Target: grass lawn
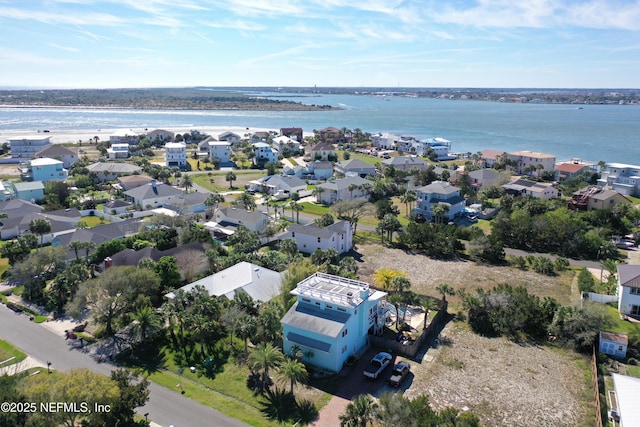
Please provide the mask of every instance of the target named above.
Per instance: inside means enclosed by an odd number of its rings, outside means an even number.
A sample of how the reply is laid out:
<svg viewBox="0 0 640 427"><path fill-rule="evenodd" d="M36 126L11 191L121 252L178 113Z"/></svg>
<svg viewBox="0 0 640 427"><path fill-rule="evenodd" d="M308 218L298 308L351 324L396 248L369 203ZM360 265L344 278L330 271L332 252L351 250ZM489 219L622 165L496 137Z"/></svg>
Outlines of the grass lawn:
<svg viewBox="0 0 640 427"><path fill-rule="evenodd" d="M609 330L612 332L629 334L633 332L640 333L640 323L633 323L621 319L616 307L608 304L605 305L610 316L614 326Z"/></svg>
<svg viewBox="0 0 640 427"><path fill-rule="evenodd" d="M309 214L320 216L326 213L331 213L329 208L330 207L319 204L310 202L303 202L299 205L304 206L304 210L302 212Z"/></svg>
<svg viewBox="0 0 640 427"><path fill-rule="evenodd" d="M109 224L111 222L109 221L104 219L99 216L95 215L97 216L86 216L82 218L82 222L83 221L87 224L88 228L92 228L99 225L105 224Z"/></svg>
<svg viewBox="0 0 640 427"><path fill-rule="evenodd" d="M373 165L380 163L383 159L375 156L371 156L359 153L350 152L350 159L358 159L368 164ZM342 162L344 151L342 150L336 150L336 154L338 158Z"/></svg>
<svg viewBox="0 0 640 427"><path fill-rule="evenodd" d="M233 171L237 179L233 181L233 188L229 189L229 182L225 180L227 172L223 171L218 171L209 173L197 174L192 175L193 182L213 192L226 192L234 190L244 190L246 184L252 181L266 176L266 171L254 170L248 170L244 171Z"/></svg>
<svg viewBox="0 0 640 427"><path fill-rule="evenodd" d="M3 277L4 274L9 268L10 267L8 258L0 258L0 277Z"/></svg>
<svg viewBox="0 0 640 427"><path fill-rule="evenodd" d="M0 367L7 366L11 364L17 363L25 359L27 355L16 348L9 343L0 339L0 363L12 357L16 357L9 362L1 364Z"/></svg>

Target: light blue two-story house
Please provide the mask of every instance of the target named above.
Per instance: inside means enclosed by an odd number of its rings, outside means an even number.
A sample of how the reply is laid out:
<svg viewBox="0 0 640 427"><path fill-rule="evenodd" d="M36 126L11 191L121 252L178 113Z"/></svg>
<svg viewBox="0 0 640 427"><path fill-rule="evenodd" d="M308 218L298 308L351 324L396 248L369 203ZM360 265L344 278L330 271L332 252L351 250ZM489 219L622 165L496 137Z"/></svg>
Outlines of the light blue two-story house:
<svg viewBox="0 0 640 427"><path fill-rule="evenodd" d="M459 215L466 206L466 200L460 194L460 188L456 187L445 181L435 181L428 185L417 189L417 204L413 211L413 216L421 216L430 221L434 219L434 207L440 204L446 205L447 209L444 215L449 221Z"/></svg>
<svg viewBox="0 0 640 427"><path fill-rule="evenodd" d="M28 161L19 168L22 179L26 181L40 181L44 182L51 181L63 181L67 179L68 175L68 170L64 168L63 162L59 160L48 158L36 158Z"/></svg>
<svg viewBox="0 0 640 427"><path fill-rule="evenodd" d="M339 372L347 359L367 346L369 334L381 334L384 327L385 311L384 292L371 289L368 283L322 273L315 273L299 283L291 293L297 296L297 300L281 320L283 327L283 353L290 354L295 345L304 353L304 361L310 364L332 372Z"/></svg>

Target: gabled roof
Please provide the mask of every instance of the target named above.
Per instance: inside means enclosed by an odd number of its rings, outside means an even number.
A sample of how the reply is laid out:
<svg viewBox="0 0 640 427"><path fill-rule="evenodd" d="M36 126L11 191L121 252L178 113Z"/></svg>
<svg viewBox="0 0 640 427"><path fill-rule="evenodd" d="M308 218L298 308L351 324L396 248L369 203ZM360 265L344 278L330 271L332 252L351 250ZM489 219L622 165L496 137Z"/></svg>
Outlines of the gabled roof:
<svg viewBox="0 0 640 427"><path fill-rule="evenodd" d="M117 199L109 202L104 205L106 208L110 209L124 207L129 207L134 205L130 202L121 199Z"/></svg>
<svg viewBox="0 0 640 427"><path fill-rule="evenodd" d="M306 182L299 178L293 175L273 175L265 177L262 183L268 183L272 185L277 185L278 180L279 181L291 187L295 187L306 186Z"/></svg>
<svg viewBox="0 0 640 427"><path fill-rule="evenodd" d="M268 218L266 214L262 212L256 211L249 211L243 208L235 207L224 207L217 210L226 217L250 223L254 223Z"/></svg>
<svg viewBox="0 0 640 427"><path fill-rule="evenodd" d="M619 264L617 267L620 285L624 287L640 288L640 265Z"/></svg>
<svg viewBox="0 0 640 427"><path fill-rule="evenodd" d="M69 208L67 209L63 209L52 211L43 212L42 214L46 217L53 216L69 218L73 219L82 217L82 215L80 211L76 208Z"/></svg>
<svg viewBox="0 0 640 427"><path fill-rule="evenodd" d="M314 170L317 169L333 169L333 166L331 162L327 161L326 161L317 160L312 163L310 163L310 164Z"/></svg>
<svg viewBox="0 0 640 427"><path fill-rule="evenodd" d="M616 333L610 332L600 331L600 341L605 340L612 342L620 343L621 344L628 345L628 338L627 334L621 333Z"/></svg>
<svg viewBox="0 0 640 427"><path fill-rule="evenodd" d="M197 251L203 254L206 252L201 242L192 242L187 244L161 251L153 247L146 247L137 251L128 248L111 256L112 261L114 266L137 266L140 261L145 258L149 258L156 262L165 256L175 256L184 251Z"/></svg>
<svg viewBox="0 0 640 427"><path fill-rule="evenodd" d="M331 238L331 237L337 233L343 233L345 230L345 221L339 221L326 227L320 227L314 223L310 223L305 225L296 224L292 224L288 227L287 231L294 233L327 239Z"/></svg>
<svg viewBox="0 0 640 427"><path fill-rule="evenodd" d="M640 394L640 378L638 378L612 373L618 408L619 414L621 418L619 425L624 425L624 427L640 427L640 405L638 405L638 397Z"/></svg>
<svg viewBox="0 0 640 427"><path fill-rule="evenodd" d="M476 179L482 182L490 181L499 178L502 174L492 169L480 169L473 171L469 172L468 175L471 178Z"/></svg>
<svg viewBox="0 0 640 427"><path fill-rule="evenodd" d="M320 142L312 146L310 150L313 151L334 151L335 149L332 145L325 142Z"/></svg>
<svg viewBox="0 0 640 427"><path fill-rule="evenodd" d="M610 199L614 197L622 197L626 199L628 199L623 195L613 190L607 189L601 189L603 190L599 191L589 197L596 200L603 200L605 201Z"/></svg>
<svg viewBox="0 0 640 427"><path fill-rule="evenodd" d="M487 159L494 160L499 156L504 155L505 151L489 149L486 149L481 152L481 156L483 159Z"/></svg>
<svg viewBox="0 0 640 427"><path fill-rule="evenodd" d="M538 193L543 192L550 188L554 188L552 183L545 183L533 181L525 179L518 179L511 183L502 185L503 188L521 192L526 189L530 190L529 191Z"/></svg>
<svg viewBox="0 0 640 427"><path fill-rule="evenodd" d="M359 159L350 159L338 163L337 167L344 169L342 170L355 169L375 169L375 166L374 166L363 161Z"/></svg>
<svg viewBox="0 0 640 427"><path fill-rule="evenodd" d="M233 266L219 272L196 281L181 288L183 291L188 292L197 286L202 286L208 291L209 295L218 297L223 296L231 300L238 293L243 292L251 296L254 301L260 301L265 302L280 294L280 290L282 278L282 273L278 272L243 261ZM175 291L165 295L169 298L175 297Z"/></svg>
<svg viewBox="0 0 640 427"><path fill-rule="evenodd" d="M71 155L77 156L78 153L64 146L55 144L47 147L39 151L35 155L35 157L45 157L66 156L73 156Z"/></svg>
<svg viewBox="0 0 640 427"><path fill-rule="evenodd" d="M152 183L136 187L124 192L124 194L130 197L137 199L143 200L152 198L161 197L175 196L183 194L183 192L167 184L159 183L152 182Z"/></svg>
<svg viewBox="0 0 640 427"><path fill-rule="evenodd" d="M382 160L382 164L394 166L398 166L403 165L403 166L412 165L425 165L428 163L421 159L416 157L406 156L395 156L388 159Z"/></svg>
<svg viewBox="0 0 640 427"><path fill-rule="evenodd" d="M98 162L87 166L88 171L97 172L122 173L127 173L132 174L136 172L141 172L142 168L138 166L127 163L121 163L117 162L109 163L102 162Z"/></svg>
<svg viewBox="0 0 640 427"><path fill-rule="evenodd" d="M312 304L297 301L294 305L285 315L281 320L281 323L286 324L292 327L312 332L329 337L337 337L350 317L348 313L335 310L322 309Z"/></svg>
<svg viewBox="0 0 640 427"><path fill-rule="evenodd" d="M0 202L0 211L4 213L9 217L17 216L21 216L25 215L29 213L36 213L44 211L44 209L42 206L19 199L14 199ZM28 184L26 183L15 183L18 184ZM38 181L42 186L42 182Z"/></svg>
<svg viewBox="0 0 640 427"><path fill-rule="evenodd" d="M586 168L588 168L588 165L584 164L576 163L561 163L556 166L556 170L560 172L571 173L576 173Z"/></svg>
<svg viewBox="0 0 640 427"><path fill-rule="evenodd" d="M63 162L59 160L50 158L37 158L30 160L29 163L32 166L43 166L54 165L63 164Z"/></svg>
<svg viewBox="0 0 640 427"><path fill-rule="evenodd" d="M27 182L17 182L13 184L17 192L23 191L44 190L44 185L42 181L29 181Z"/></svg>
<svg viewBox="0 0 640 427"><path fill-rule="evenodd" d="M123 221L100 225L89 229L78 229L72 233L60 236L60 246L68 246L70 242L76 241L83 242L92 242L98 245L103 242L120 238L135 234L138 232L140 221L139 219L130 218Z"/></svg>
<svg viewBox="0 0 640 427"><path fill-rule="evenodd" d="M417 190L426 194L441 194L446 195L455 193L460 191L460 188L456 187L449 183L444 181L435 181L430 184L426 186L420 188Z"/></svg>
<svg viewBox="0 0 640 427"><path fill-rule="evenodd" d="M514 156L528 157L542 159L546 158L547 159L555 159L555 156L551 154L537 152L529 151L516 151L508 154Z"/></svg>
<svg viewBox="0 0 640 427"><path fill-rule="evenodd" d="M347 189L351 184L358 186L366 184L372 184L372 181L357 176L353 177L347 177L333 181L326 182L317 186L323 188L330 190L337 191Z"/></svg>

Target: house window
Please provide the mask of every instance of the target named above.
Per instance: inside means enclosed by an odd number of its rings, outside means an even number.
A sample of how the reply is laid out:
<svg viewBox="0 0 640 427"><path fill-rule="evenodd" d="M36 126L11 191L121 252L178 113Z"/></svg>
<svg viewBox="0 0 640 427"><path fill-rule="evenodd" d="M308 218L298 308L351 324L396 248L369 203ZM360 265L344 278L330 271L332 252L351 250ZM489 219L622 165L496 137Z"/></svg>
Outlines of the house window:
<svg viewBox="0 0 640 427"><path fill-rule="evenodd" d="M630 290L630 294L635 295L640 295L640 288L638 288L632 287Z"/></svg>
<svg viewBox="0 0 640 427"><path fill-rule="evenodd" d="M319 243L321 242L321 238L319 236L317 239L318 244Z"/></svg>
<svg viewBox="0 0 640 427"><path fill-rule="evenodd" d="M342 312L346 312L346 309L341 307L338 307L337 310Z"/></svg>
<svg viewBox="0 0 640 427"><path fill-rule="evenodd" d="M345 329L342 333L342 337L345 337L348 333L348 329Z"/></svg>
<svg viewBox="0 0 640 427"><path fill-rule="evenodd" d="M302 301L305 302L310 303L311 301L310 299L306 298L302 298Z"/></svg>
<svg viewBox="0 0 640 427"><path fill-rule="evenodd" d="M342 353L345 353L347 350L348 346L346 344L342 349Z"/></svg>
<svg viewBox="0 0 640 427"><path fill-rule="evenodd" d="M321 304L321 303L317 301L316 300L315 305L320 306Z"/></svg>
<svg viewBox="0 0 640 427"><path fill-rule="evenodd" d="M295 232L292 232L292 238L295 238Z"/></svg>
<svg viewBox="0 0 640 427"><path fill-rule="evenodd" d="M631 314L634 315L640 315L640 306L634 305L632 305Z"/></svg>
<svg viewBox="0 0 640 427"><path fill-rule="evenodd" d="M328 309L333 309L333 306L329 304L327 304L324 306Z"/></svg>
<svg viewBox="0 0 640 427"><path fill-rule="evenodd" d="M623 351L623 346L621 345L619 346L618 347L618 351L621 351L619 352Z"/></svg>

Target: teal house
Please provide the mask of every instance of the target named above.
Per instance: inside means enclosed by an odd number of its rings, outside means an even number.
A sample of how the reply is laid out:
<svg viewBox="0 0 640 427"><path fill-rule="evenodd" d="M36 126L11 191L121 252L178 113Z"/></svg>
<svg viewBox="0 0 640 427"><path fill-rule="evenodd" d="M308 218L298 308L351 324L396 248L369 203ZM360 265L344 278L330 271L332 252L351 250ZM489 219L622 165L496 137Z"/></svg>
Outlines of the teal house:
<svg viewBox="0 0 640 427"><path fill-rule="evenodd" d="M41 181L45 182L50 181L63 181L67 179L68 175L68 170L64 168L64 165L62 161L56 159L46 158L36 158L28 161L19 168L21 174L21 178L26 181Z"/></svg>
<svg viewBox="0 0 640 427"><path fill-rule="evenodd" d="M315 273L299 283L291 293L297 296L297 301L281 320L283 327L283 350L285 354L291 354L294 347L299 348L304 355L304 362L332 372L339 372L348 358L364 349L368 344L367 336L381 334L383 330L386 311L384 299L387 293L371 289L368 283L322 273Z"/></svg>
<svg viewBox="0 0 640 427"><path fill-rule="evenodd" d="M13 192L16 198L26 201L31 202L39 201L44 199L44 191L45 187L42 181L32 181L28 182L22 182L10 183Z"/></svg>

